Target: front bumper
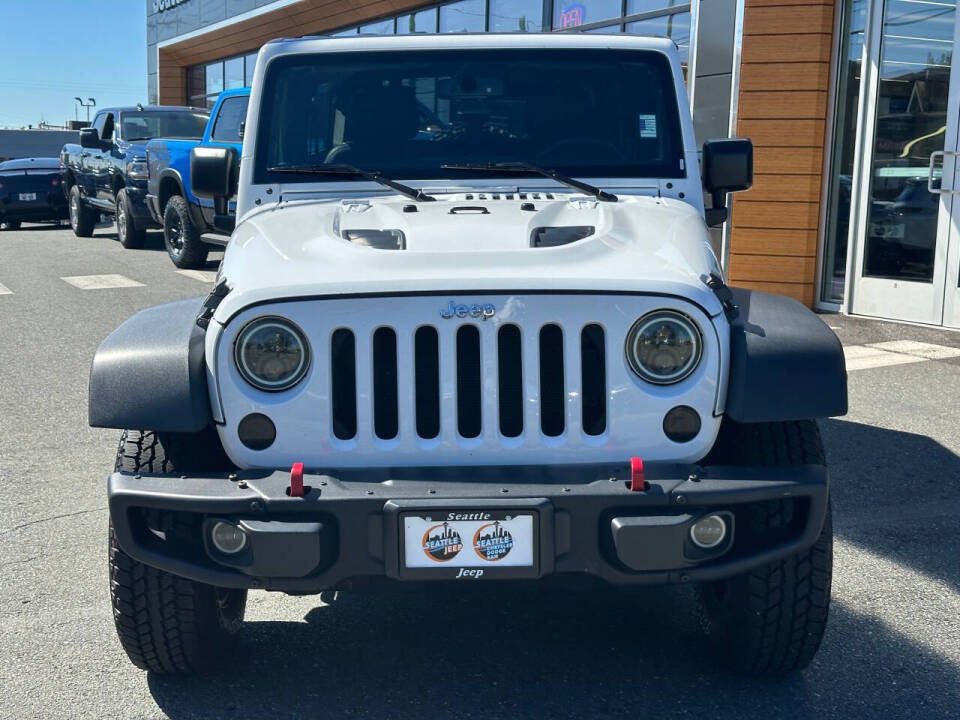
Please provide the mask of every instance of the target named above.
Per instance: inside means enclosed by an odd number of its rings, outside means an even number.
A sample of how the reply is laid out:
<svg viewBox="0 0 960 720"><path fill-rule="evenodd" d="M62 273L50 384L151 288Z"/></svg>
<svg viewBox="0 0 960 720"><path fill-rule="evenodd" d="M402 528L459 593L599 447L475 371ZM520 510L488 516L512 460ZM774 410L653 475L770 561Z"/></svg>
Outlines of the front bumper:
<svg viewBox="0 0 960 720"><path fill-rule="evenodd" d="M592 576L614 584L635 585L709 581L729 577L811 547L821 532L827 507L829 474L822 466L811 465L774 468L664 465L646 468L646 491L633 492L624 473L591 472L592 480L564 483L566 470L503 468L495 470L421 471L419 479L398 479L373 470L367 478L352 470L350 478L304 474L305 496L289 497L289 472L242 471L228 476L174 477L113 473L108 486L110 514L120 547L134 559L174 574L216 586L306 592L353 587L377 579L402 579L400 514L411 511L488 510L533 511L537 517L536 578ZM709 512L726 513L734 524L727 545L715 553L689 553L684 544L690 524ZM242 562L216 556L203 531L214 518L240 523L249 533L251 550ZM767 537L751 536L747 519L753 505L787 500L793 503L793 522ZM174 542L155 529L160 517L172 513L195 529L193 542ZM459 568L443 567L432 577L453 580Z"/></svg>
<svg viewBox="0 0 960 720"><path fill-rule="evenodd" d="M133 220L137 226L142 227L154 228L159 225L156 221L147 204L147 197L146 186L142 187L131 182L124 186L125 187L132 211Z"/></svg>

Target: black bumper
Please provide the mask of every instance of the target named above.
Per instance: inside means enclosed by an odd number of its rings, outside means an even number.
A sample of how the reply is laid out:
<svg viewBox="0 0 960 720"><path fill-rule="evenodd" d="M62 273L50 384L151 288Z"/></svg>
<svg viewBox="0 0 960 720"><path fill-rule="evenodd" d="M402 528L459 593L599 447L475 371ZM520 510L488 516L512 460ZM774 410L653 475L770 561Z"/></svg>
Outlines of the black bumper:
<svg viewBox="0 0 960 720"><path fill-rule="evenodd" d="M119 544L134 559L181 576L217 586L307 592L350 587L381 578L400 580L407 575L401 567L401 515L411 511L515 510L535 513L538 545L535 576L593 576L614 584L634 585L708 581L732 576L811 547L822 530L828 495L827 469L814 465L774 468L677 466L647 467L645 491L631 491L625 475L606 475L590 482L561 484L521 469L504 469L497 482L439 479L425 470L421 479L380 479L380 470L372 481L344 480L325 475L304 475L305 496L289 497L289 472L242 471L231 476L175 477L113 473L108 486L110 513ZM251 541L240 559L224 558L209 546L204 530L214 519L225 519L243 525ZM753 504L792 501L794 522L768 537L752 537L746 519ZM727 542L715 551L703 552L689 544L689 526L707 513L723 513L732 524ZM195 529L192 542L172 542L155 529L166 513ZM454 579L459 567L437 568L434 579Z"/></svg>
<svg viewBox="0 0 960 720"><path fill-rule="evenodd" d="M134 222L139 227L154 228L159 226L149 208L147 204L147 196L146 187L141 187L130 183L125 186L126 193L130 201L130 205Z"/></svg>
<svg viewBox="0 0 960 720"><path fill-rule="evenodd" d="M22 201L5 198L0 198L0 222L21 221L45 221L64 220L69 217L66 200L59 188L53 191L37 193L38 201Z"/></svg>

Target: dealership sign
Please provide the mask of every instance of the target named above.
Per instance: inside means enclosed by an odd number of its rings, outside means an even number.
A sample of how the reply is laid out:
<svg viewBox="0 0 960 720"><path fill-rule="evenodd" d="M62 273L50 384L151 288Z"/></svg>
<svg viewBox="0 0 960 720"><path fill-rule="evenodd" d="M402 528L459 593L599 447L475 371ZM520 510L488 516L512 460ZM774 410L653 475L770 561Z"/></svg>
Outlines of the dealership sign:
<svg viewBox="0 0 960 720"><path fill-rule="evenodd" d="M154 0L153 5L153 13L158 13L163 12L185 3L188 0Z"/></svg>

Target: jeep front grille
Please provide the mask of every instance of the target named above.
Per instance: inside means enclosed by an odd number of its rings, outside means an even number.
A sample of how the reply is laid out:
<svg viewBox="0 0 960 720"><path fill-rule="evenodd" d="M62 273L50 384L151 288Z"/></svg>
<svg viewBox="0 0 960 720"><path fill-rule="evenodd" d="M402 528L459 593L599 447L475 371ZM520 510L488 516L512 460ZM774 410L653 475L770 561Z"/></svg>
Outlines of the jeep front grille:
<svg viewBox="0 0 960 720"><path fill-rule="evenodd" d="M564 328L553 322L534 329L536 344L526 343L527 352L535 348L535 358L524 357L523 331L515 324L505 324L497 328L493 323L447 327L421 326L416 330L412 346L414 375L413 396L416 435L426 440L436 438L441 432L441 362L448 361L454 367L456 432L465 439L478 438L489 422L506 438L516 438L524 433L523 370L529 372L534 362L539 380L539 430L545 437L560 437L567 427L567 392L578 392L577 388L567 388L567 361L564 352ZM372 335L371 347L373 431L377 438L388 441L396 438L400 428L398 394L409 390L398 386L398 335L392 327L378 327ZM599 324L589 324L580 331L580 424L586 435L597 436L606 431L606 351L604 330ZM340 328L333 333L330 346L332 427L339 440L351 440L357 435L357 338L350 329ZM497 418L484 417L484 366L487 362L496 367ZM442 357L440 331L452 332L452 357Z"/></svg>

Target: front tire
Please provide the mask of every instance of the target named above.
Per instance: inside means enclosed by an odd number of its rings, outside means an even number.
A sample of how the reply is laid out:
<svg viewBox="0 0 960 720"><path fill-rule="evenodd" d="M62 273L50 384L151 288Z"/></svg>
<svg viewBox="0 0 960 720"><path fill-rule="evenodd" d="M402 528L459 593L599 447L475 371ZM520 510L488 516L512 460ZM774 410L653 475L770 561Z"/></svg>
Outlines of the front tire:
<svg viewBox="0 0 960 720"><path fill-rule="evenodd" d="M160 674L204 672L214 668L229 656L243 622L247 591L219 588L190 580L150 567L131 558L119 547L111 522L108 541L110 587L115 627L123 649L136 667ZM127 430L122 434L116 465L116 471L171 474L229 468L213 431L196 435L162 434ZM163 519L165 537L196 547L200 541L195 524L169 512Z"/></svg>
<svg viewBox="0 0 960 720"><path fill-rule="evenodd" d="M145 243L146 235L145 229L136 225L130 200L126 189L121 189L116 195L116 210L115 214L118 240L125 249L141 249Z"/></svg>
<svg viewBox="0 0 960 720"><path fill-rule="evenodd" d="M192 220L186 199L178 195L174 195L169 199L165 208L163 218L165 247L172 261L177 267L187 269L204 267L210 249L203 241L198 230Z"/></svg>
<svg viewBox="0 0 960 720"><path fill-rule="evenodd" d="M99 214L84 204L80 191L79 186L73 185L70 190L68 201L68 210L71 227L76 237L92 237Z"/></svg>
<svg viewBox="0 0 960 720"><path fill-rule="evenodd" d="M821 643L826 627L829 609L832 577L832 518L829 500L826 515L819 538L810 549L735 577L701 585L698 591L701 623L717 655L726 663L753 675L781 676L804 669L811 662ZM826 463L817 423L811 420L791 422L741 424L725 419L716 446L704 463L774 466ZM761 543L788 531L797 508L794 499L782 499L752 506L746 518L745 535Z"/></svg>

